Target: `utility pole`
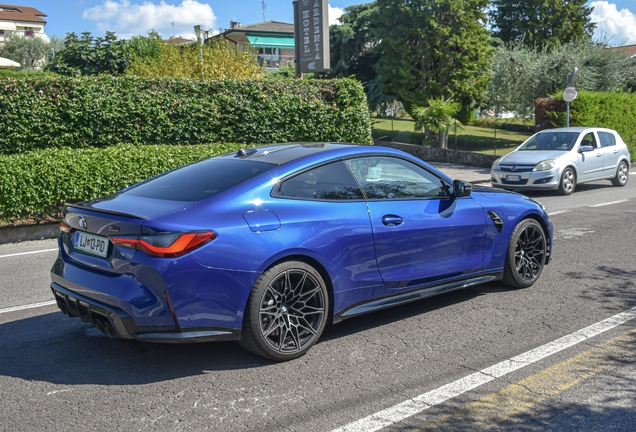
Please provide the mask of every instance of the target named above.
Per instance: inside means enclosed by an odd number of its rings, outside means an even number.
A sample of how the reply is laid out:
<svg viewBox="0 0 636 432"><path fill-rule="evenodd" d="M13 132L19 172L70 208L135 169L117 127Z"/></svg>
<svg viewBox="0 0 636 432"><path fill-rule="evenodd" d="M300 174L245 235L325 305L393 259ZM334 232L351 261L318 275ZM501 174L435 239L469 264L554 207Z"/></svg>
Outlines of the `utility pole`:
<svg viewBox="0 0 636 432"><path fill-rule="evenodd" d="M266 5L264 0L262 0L262 4L263 16L263 22L265 22L265 11Z"/></svg>

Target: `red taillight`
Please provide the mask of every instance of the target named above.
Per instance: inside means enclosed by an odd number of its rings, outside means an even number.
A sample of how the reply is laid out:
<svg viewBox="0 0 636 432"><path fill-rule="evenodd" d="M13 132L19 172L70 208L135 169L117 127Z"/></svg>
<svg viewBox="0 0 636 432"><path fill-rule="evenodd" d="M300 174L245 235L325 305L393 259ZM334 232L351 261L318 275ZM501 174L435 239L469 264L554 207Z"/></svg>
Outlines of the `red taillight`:
<svg viewBox="0 0 636 432"><path fill-rule="evenodd" d="M73 232L75 230L63 221L61 222L60 223L60 232L69 233Z"/></svg>
<svg viewBox="0 0 636 432"><path fill-rule="evenodd" d="M210 230L206 232L182 233L165 233L134 237L111 237L111 241L116 245L121 247L130 248L142 251L151 256L165 258L172 258L181 256L199 247L216 238L216 234Z"/></svg>

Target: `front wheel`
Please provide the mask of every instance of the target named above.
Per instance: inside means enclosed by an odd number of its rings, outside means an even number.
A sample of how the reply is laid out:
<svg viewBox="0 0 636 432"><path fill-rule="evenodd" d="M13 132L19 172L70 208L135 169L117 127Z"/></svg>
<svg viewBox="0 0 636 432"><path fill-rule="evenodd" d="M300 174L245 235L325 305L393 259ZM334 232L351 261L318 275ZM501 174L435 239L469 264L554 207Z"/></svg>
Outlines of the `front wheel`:
<svg viewBox="0 0 636 432"><path fill-rule="evenodd" d="M625 186L627 184L629 173L629 169L627 164L625 161L621 161L618 166L616 176L611 180L613 185L619 187Z"/></svg>
<svg viewBox="0 0 636 432"><path fill-rule="evenodd" d="M253 353L269 359L280 361L290 360L302 356L314 345L322 333L326 324L329 308L329 298L325 282L317 270L305 263L294 261L287 261L270 268L261 275L255 284L247 304L240 343L242 347Z"/></svg>
<svg viewBox="0 0 636 432"><path fill-rule="evenodd" d="M576 184L576 175L572 168L566 168L563 172L559 186L558 190L559 194L564 195L568 195L572 194L575 188Z"/></svg>
<svg viewBox="0 0 636 432"><path fill-rule="evenodd" d="M547 243L545 234L541 225L535 219L525 219L517 225L513 233L508 248L504 268L503 283L514 288L524 288L529 287L534 284L539 277L545 264L547 252Z"/></svg>

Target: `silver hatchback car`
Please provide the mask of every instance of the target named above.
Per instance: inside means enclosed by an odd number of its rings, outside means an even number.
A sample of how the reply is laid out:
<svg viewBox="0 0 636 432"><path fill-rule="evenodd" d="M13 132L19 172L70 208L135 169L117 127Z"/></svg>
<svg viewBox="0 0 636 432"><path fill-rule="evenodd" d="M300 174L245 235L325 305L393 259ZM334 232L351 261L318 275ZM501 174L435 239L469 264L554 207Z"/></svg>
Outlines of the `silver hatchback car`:
<svg viewBox="0 0 636 432"><path fill-rule="evenodd" d="M624 186L628 180L630 161L629 149L617 132L610 129L591 127L573 127L546 130L539 132L531 137L510 153L496 160L491 167L491 186L512 190L557 190L560 194L569 195L574 191L577 184L599 180L610 180L614 186Z"/></svg>

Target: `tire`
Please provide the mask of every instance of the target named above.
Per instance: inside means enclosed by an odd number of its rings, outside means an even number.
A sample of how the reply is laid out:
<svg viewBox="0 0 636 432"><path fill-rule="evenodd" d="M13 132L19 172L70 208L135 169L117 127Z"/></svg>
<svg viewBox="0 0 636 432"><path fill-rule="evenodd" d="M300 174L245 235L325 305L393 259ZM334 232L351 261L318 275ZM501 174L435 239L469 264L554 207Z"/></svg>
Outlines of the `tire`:
<svg viewBox="0 0 636 432"><path fill-rule="evenodd" d="M562 195L569 195L574 192L576 185L576 175L572 168L566 168L563 172L560 183L558 189L558 193Z"/></svg>
<svg viewBox="0 0 636 432"><path fill-rule="evenodd" d="M547 243L545 234L541 225L535 219L525 219L519 223L512 234L506 255L504 268L503 283L514 288L527 288L534 284L539 277L545 264L547 252Z"/></svg>
<svg viewBox="0 0 636 432"><path fill-rule="evenodd" d="M618 187L622 187L626 185L629 177L629 169L627 164L625 161L621 161L618 166L617 170L616 175L611 181L613 185Z"/></svg>
<svg viewBox="0 0 636 432"><path fill-rule="evenodd" d="M246 307L241 338L239 344L248 351L271 360L282 361L290 360L304 355L319 339L327 322L329 307L329 297L325 282L317 270L304 262L287 261L271 267L260 276L254 286Z"/></svg>

